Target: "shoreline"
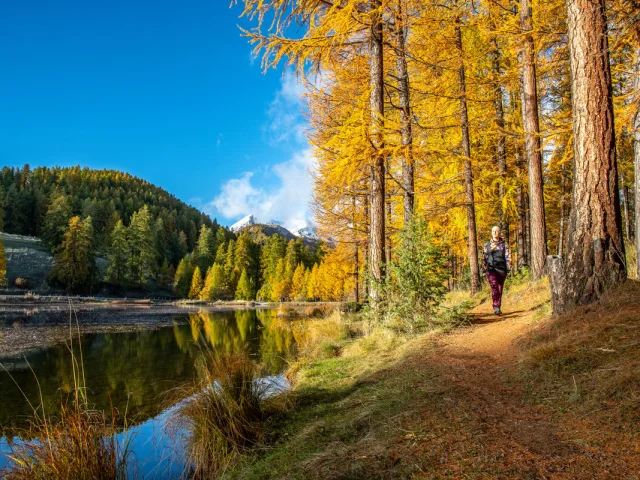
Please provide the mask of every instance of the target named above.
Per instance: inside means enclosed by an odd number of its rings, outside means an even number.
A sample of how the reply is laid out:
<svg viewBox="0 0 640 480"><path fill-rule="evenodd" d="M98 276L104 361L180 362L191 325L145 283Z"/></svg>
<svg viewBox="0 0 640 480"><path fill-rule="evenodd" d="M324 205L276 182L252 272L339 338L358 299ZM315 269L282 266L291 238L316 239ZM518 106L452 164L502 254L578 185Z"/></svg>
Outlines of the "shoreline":
<svg viewBox="0 0 640 480"><path fill-rule="evenodd" d="M336 303L314 303L304 304L302 302L282 303L234 302L217 302L213 303L195 302L160 302L97 301L76 302L74 298L55 301L41 297L36 299L21 297L20 301L7 302L0 296L0 358L14 358L35 350L43 349L58 344L62 344L70 339L70 328L75 336L80 335L151 330L168 327L182 321L186 322L188 314L200 311L219 312L240 310L285 309L284 317L297 318L291 311L312 307L320 309L340 305ZM182 320L175 318L181 315L186 317Z"/></svg>

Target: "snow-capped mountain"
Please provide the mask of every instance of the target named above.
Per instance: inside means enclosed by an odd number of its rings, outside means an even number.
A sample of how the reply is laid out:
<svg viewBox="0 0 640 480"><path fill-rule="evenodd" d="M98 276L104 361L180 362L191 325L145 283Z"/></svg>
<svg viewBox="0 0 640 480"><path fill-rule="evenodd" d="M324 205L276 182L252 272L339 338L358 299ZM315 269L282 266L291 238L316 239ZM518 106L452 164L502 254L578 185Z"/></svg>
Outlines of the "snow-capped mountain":
<svg viewBox="0 0 640 480"><path fill-rule="evenodd" d="M306 242L315 243L320 240L318 235L314 228L308 224L304 227L296 230L292 232L286 229L281 221L273 220L266 223L259 222L254 215L248 215L243 218L229 227L229 230L235 233L242 231L251 231L255 234L262 233L256 236L261 238L265 236L269 237L276 233L288 240L293 239L297 237L301 238Z"/></svg>
<svg viewBox="0 0 640 480"><path fill-rule="evenodd" d="M243 228L247 226L256 224L255 217L252 215L248 215L240 220L229 227L229 231L236 232Z"/></svg>
<svg viewBox="0 0 640 480"><path fill-rule="evenodd" d="M313 227L309 225L297 230L297 232L293 232L296 236L308 239L317 240L319 240L319 235L318 237L317 233Z"/></svg>

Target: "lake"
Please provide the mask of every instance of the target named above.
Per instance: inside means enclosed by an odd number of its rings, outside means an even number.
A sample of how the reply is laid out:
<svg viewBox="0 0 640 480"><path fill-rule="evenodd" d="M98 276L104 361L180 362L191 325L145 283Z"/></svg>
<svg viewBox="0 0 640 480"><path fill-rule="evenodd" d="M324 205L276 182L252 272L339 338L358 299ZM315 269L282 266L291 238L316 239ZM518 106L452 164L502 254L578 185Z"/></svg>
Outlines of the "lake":
<svg viewBox="0 0 640 480"><path fill-rule="evenodd" d="M209 346L218 351L230 354L246 352L263 366L265 376L281 388L286 388L286 382L281 375L287 360L296 354L295 330L292 325L302 321L279 318L276 310L207 311L172 314L172 326L132 332L85 334L80 343L74 338L75 358L81 358L90 402L96 409L109 411L112 405L135 426L128 431L136 461L136 475L143 478L178 478L184 469L179 448L165 430L166 420L176 400L175 389L198 376L197 360L203 346ZM6 465L11 442L17 442L33 413L28 403L40 405L39 388L47 415L55 415L73 391L74 383L70 344L54 346L29 353L24 357L0 358L4 369L0 369L0 467Z"/></svg>

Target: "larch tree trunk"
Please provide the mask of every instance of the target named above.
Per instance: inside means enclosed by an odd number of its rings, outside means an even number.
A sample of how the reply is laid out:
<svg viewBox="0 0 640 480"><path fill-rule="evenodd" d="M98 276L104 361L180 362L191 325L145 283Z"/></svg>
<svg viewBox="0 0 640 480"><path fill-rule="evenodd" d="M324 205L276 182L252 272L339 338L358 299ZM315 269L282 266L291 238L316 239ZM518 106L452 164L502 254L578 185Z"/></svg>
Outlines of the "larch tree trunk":
<svg viewBox="0 0 640 480"><path fill-rule="evenodd" d="M610 68L609 63L605 0L567 0L573 113L574 153L574 173L572 202L565 256L553 259L550 268L553 309L555 313L564 313L578 305L587 304L597 300L603 293L624 281L626 277L625 254L621 223Z"/></svg>
<svg viewBox="0 0 640 480"><path fill-rule="evenodd" d="M501 56L499 47L496 39L494 36L491 41L492 45L492 50L491 55L494 78L493 86L494 90L494 98L495 120L498 131L498 135L496 147L496 158L497 168L500 179L498 185L499 209L500 229L508 231L507 220L504 213L503 205L505 194L506 165L506 148L505 119L503 101L503 88L500 82L501 70L500 60Z"/></svg>
<svg viewBox="0 0 640 480"><path fill-rule="evenodd" d="M620 178L621 188L622 192L622 196L621 200L623 209L624 219L624 224L625 236L628 242L632 239L631 229L631 222L628 198L629 200L629 189L626 184L624 174L621 173Z"/></svg>
<svg viewBox="0 0 640 480"><path fill-rule="evenodd" d="M561 203L560 214L559 235L557 251L559 256L563 256L563 249L565 225L566 209L566 190L565 167L564 163L561 167L561 197L560 199Z"/></svg>
<svg viewBox="0 0 640 480"><path fill-rule="evenodd" d="M524 191L523 194L524 198L525 210L525 220L524 224L525 240L525 246L524 250L525 256L525 262L527 266L530 266L531 258L531 224L529 204L529 196L527 191Z"/></svg>
<svg viewBox="0 0 640 480"><path fill-rule="evenodd" d="M365 234L365 240L363 256L363 260L364 264L363 267L365 272L370 272L369 265L369 261L370 255L369 240L371 235L370 230L370 194L364 196ZM363 281L364 294L364 298L369 299L370 297L369 283L366 278Z"/></svg>
<svg viewBox="0 0 640 480"><path fill-rule="evenodd" d="M636 50L635 54L636 58L635 71L635 87L637 92L637 109L634 116L633 123L634 153L634 197L635 195L634 216L636 255L640 252L640 45ZM640 279L640 262L636 261L636 278ZM637 41L640 43L640 33L638 33Z"/></svg>
<svg viewBox="0 0 640 480"><path fill-rule="evenodd" d="M525 148L528 166L529 186L529 211L530 223L529 227L531 243L530 260L532 279L536 280L544 275L547 251L545 213L543 190L542 159L539 122L534 40L532 34L532 14L529 0L520 0L520 24L522 32L522 43L518 56L521 84L520 89L523 126L525 134Z"/></svg>
<svg viewBox="0 0 640 480"><path fill-rule="evenodd" d="M383 44L383 23L381 7L381 0L370 0L371 15L370 38L370 113L371 117L370 132L370 141L374 149L371 165L371 188L369 262L371 284L370 289L370 298L376 304L380 299L379 284L385 276L385 173L384 140L384 77Z"/></svg>
<svg viewBox="0 0 640 480"><path fill-rule="evenodd" d="M527 220L526 215L524 193L522 182L522 157L519 149L516 145L515 152L516 175L518 180L517 190L516 205L518 216L516 236L518 257L517 260L517 268L520 269L527 265L526 258L526 243L525 236L526 222Z"/></svg>
<svg viewBox="0 0 640 480"><path fill-rule="evenodd" d="M354 289L354 301L358 304L360 300L359 289L359 247L358 236L356 226L357 201L355 194L352 197L352 218L353 240L353 267Z"/></svg>
<svg viewBox="0 0 640 480"><path fill-rule="evenodd" d="M406 226L411 220L414 210L414 167L412 146L413 142L410 96L410 86L406 50L405 14L403 10L402 0L398 0L398 7L396 13L397 55L396 66L397 70L400 113L400 130L403 149L402 164L402 180L404 223Z"/></svg>
<svg viewBox="0 0 640 480"><path fill-rule="evenodd" d="M471 156L467 102L466 93L466 76L464 62L464 52L462 42L462 33L459 18L456 27L456 46L460 55L461 63L458 72L460 107L460 118L462 133L462 150L464 158L464 170L465 200L467 212L468 240L468 245L470 272L470 280L471 296L478 292L480 285L477 239L473 174L471 160Z"/></svg>

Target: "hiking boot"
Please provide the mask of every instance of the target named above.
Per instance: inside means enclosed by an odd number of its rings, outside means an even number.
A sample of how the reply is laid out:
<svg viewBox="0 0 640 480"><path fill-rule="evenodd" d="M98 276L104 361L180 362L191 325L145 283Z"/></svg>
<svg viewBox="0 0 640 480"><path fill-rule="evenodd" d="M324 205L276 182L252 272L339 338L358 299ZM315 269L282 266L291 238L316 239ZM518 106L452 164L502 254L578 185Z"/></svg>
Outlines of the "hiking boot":
<svg viewBox="0 0 640 480"><path fill-rule="evenodd" d="M494 307L494 314L499 316L499 315L503 314L502 313L499 307Z"/></svg>

